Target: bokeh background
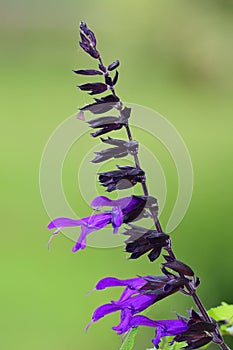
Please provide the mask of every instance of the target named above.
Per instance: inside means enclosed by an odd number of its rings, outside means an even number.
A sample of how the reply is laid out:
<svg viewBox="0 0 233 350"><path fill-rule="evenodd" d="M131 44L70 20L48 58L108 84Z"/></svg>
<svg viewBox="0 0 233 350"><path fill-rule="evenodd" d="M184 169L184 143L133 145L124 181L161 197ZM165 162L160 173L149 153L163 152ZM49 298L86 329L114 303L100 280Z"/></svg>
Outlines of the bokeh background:
<svg viewBox="0 0 233 350"><path fill-rule="evenodd" d="M33 350L119 349L121 341L110 328L118 322L118 315L111 315L92 327L86 335L84 330L95 307L120 295L115 290L96 293L86 296L98 279L107 276L127 277L159 272L157 264L149 264L145 256L137 261L126 261L121 247L113 249L100 249L90 248L78 254L71 254L72 241L60 234L53 242L52 249L48 251L46 245L49 235L45 227L49 220L40 197L38 176L40 160L44 146L54 129L65 119L76 112L77 107L89 101L88 97L77 90L78 78L71 73L72 69L89 67L93 62L77 47L79 20L85 20L95 31L106 62L110 62L118 57L121 61L119 91L124 100L144 105L156 110L168 118L179 131L186 143L193 162L195 181L192 201L185 218L173 234L174 247L179 257L192 266L202 281L199 294L207 308L216 306L222 301L233 303L232 254L232 187L233 169L232 165L233 53L233 2L229 0L156 0L80 1L42 0L38 2L26 0L2 0L0 13L1 43L0 68L2 151L0 179L1 183L1 243L0 247L1 273L0 299L1 303L0 330L0 348L6 350ZM73 150L64 167L64 187L70 202L80 215L87 215L89 211L87 205L80 208L80 203L76 177L78 164L74 162L76 154ZM159 143L153 150L163 166L168 184L168 194L166 206L161 219L164 224L168 218L176 197L177 181L174 166ZM155 318L174 317L174 311L183 312L191 305L189 298L177 295L161 302L149 311L148 315ZM151 345L152 330L141 329L135 346L136 350L143 349ZM83 147L91 140L87 135ZM229 345L233 346L232 339L227 339Z"/></svg>

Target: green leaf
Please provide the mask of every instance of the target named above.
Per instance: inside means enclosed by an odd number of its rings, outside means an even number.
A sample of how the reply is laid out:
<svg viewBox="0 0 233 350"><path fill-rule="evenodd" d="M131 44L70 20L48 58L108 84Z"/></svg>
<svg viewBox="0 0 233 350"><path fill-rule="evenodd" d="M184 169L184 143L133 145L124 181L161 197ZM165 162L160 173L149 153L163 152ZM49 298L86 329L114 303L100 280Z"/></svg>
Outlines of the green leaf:
<svg viewBox="0 0 233 350"><path fill-rule="evenodd" d="M215 308L211 308L208 312L209 315L217 321L227 321L227 323L233 324L233 305L230 305L225 302L222 302L221 305Z"/></svg>
<svg viewBox="0 0 233 350"><path fill-rule="evenodd" d="M208 312L209 316L210 316L218 322L222 321L224 323L220 325L220 331L222 335L233 335L233 305L230 305L224 302L222 302L221 305L215 308L211 308Z"/></svg>
<svg viewBox="0 0 233 350"><path fill-rule="evenodd" d="M135 328L131 328L131 329L127 334L121 347L120 350L132 350L134 345L135 337L138 329L137 328L136 326Z"/></svg>

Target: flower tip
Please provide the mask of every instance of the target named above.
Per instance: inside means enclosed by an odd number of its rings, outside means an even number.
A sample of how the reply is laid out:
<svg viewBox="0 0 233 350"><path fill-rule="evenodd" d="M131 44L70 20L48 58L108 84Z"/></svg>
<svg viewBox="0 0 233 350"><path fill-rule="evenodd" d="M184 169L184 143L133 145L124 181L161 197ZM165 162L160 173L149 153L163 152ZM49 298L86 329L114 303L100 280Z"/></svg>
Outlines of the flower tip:
<svg viewBox="0 0 233 350"><path fill-rule="evenodd" d="M72 248L72 252L75 253L77 251L78 251L79 248L76 247L76 245Z"/></svg>
<svg viewBox="0 0 233 350"><path fill-rule="evenodd" d="M95 321L91 320L86 327L85 329L86 333L90 327L93 323Z"/></svg>
<svg viewBox="0 0 233 350"><path fill-rule="evenodd" d="M88 296L93 293L93 292L97 290L98 289L94 288L93 289L89 291L86 295Z"/></svg>

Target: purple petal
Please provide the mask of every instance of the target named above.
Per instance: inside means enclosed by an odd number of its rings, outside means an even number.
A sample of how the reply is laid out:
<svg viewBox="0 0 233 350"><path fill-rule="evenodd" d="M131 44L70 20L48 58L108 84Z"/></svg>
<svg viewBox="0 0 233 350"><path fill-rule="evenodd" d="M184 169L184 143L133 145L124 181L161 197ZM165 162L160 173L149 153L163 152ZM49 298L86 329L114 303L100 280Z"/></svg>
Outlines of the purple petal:
<svg viewBox="0 0 233 350"><path fill-rule="evenodd" d="M97 70L87 69L83 70L73 70L74 73L82 75L102 75L103 73Z"/></svg>
<svg viewBox="0 0 233 350"><path fill-rule="evenodd" d="M141 326L147 326L156 328L156 336L152 341L155 347L157 348L159 343L160 343L161 337L177 335L187 330L188 328L187 324L184 321L180 320L152 320L145 316L138 315L140 316L135 316L131 318L126 331L130 329L131 328Z"/></svg>
<svg viewBox="0 0 233 350"><path fill-rule="evenodd" d="M67 218L61 217L62 218L58 218L51 221L47 227L49 229L53 229L55 228L60 229L64 227L80 226L82 224L82 220L75 220Z"/></svg>
<svg viewBox="0 0 233 350"><path fill-rule="evenodd" d="M123 222L123 218L122 211L120 207L113 207L112 210L112 225L114 229L114 234L118 232L119 227L121 226Z"/></svg>
<svg viewBox="0 0 233 350"><path fill-rule="evenodd" d="M105 304L103 305L102 305L95 310L92 317L92 321L95 322L102 318L106 315L114 312L120 310L120 307L118 305L110 304Z"/></svg>
<svg viewBox="0 0 233 350"><path fill-rule="evenodd" d="M98 230L104 227L110 223L112 218L112 216L111 212L104 212L106 213L96 214L77 220L75 220L67 218L58 218L50 222L48 226L48 229L52 229L57 228L57 229L54 234L64 227L81 226L82 226L81 232L79 237L75 245L71 251L75 252L86 247L86 236L90 233L94 231Z"/></svg>
<svg viewBox="0 0 233 350"><path fill-rule="evenodd" d="M119 300L120 301L112 301L113 304L117 305L122 309L126 308L130 308L132 310L132 314L135 314L140 312L144 310L153 304L156 300L157 296L154 294L138 294L140 295L132 296L131 297L126 299L121 297Z"/></svg>
<svg viewBox="0 0 233 350"><path fill-rule="evenodd" d="M132 197L127 197L115 200L112 200L107 197L103 196L98 196L100 197L96 197L91 203L90 206L94 208L101 208L105 206L109 206L111 207L118 206L122 209L126 208L128 204L130 204L132 201Z"/></svg>
<svg viewBox="0 0 233 350"><path fill-rule="evenodd" d="M81 220L82 222L82 228L81 233L75 245L71 251L75 252L86 247L86 236L90 233L94 231L98 230L104 227L111 222L111 213L103 213L101 214L96 214L85 218Z"/></svg>
<svg viewBox="0 0 233 350"><path fill-rule="evenodd" d="M116 331L119 335L124 333L128 331L130 327L129 326L130 321L132 317L132 311L128 309L126 309L121 311L121 320L118 326L112 327L112 329Z"/></svg>
<svg viewBox="0 0 233 350"><path fill-rule="evenodd" d="M132 289L135 289L141 287L141 285L145 284L146 282L143 278L139 277L138 277L127 279L122 280L117 278L111 277L107 277L102 279L97 283L96 288L98 290L102 290L109 287L122 286L127 286Z"/></svg>

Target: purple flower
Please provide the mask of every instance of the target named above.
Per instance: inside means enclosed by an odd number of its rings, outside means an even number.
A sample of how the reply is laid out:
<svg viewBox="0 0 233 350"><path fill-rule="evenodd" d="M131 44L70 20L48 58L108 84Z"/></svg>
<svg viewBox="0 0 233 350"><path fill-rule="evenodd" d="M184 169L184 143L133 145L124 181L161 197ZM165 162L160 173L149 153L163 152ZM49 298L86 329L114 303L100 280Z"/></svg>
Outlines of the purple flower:
<svg viewBox="0 0 233 350"><path fill-rule="evenodd" d="M56 229L51 237L58 233L63 227L81 226L81 232L79 237L75 245L71 251L75 252L80 249L84 249L86 246L86 239L87 235L94 231L96 231L103 228L111 223L114 230L113 233L117 233L119 228L123 223L127 223L134 220L141 218L148 203L153 203L152 197L143 197L137 196L127 197L116 200L112 200L103 196L101 196L96 198L92 201L91 206L92 208L99 209L103 207L112 207L111 211L106 211L102 213L94 214L78 220L63 217L52 220L48 225L48 229Z"/></svg>
<svg viewBox="0 0 233 350"><path fill-rule="evenodd" d="M128 325L128 329L140 326L146 326L156 328L156 335L153 339L152 341L155 347L158 348L162 337L170 336L174 336L181 333L187 331L188 327L185 321L179 319L177 320L152 320L145 316L139 315L140 316L135 316L131 318Z"/></svg>
<svg viewBox="0 0 233 350"><path fill-rule="evenodd" d="M88 327L94 322L113 312L120 311L120 321L119 325L112 328L114 330L119 334L127 332L131 328L136 326L132 323L132 317L137 314L143 311L156 302L176 292L185 285L185 279L171 275L169 276L147 276L128 279L123 280L112 277L105 278L99 281L96 286L96 290L102 290L109 287L124 286L125 288L119 299L110 303L102 305L95 310L92 317L92 320ZM181 331L175 334L179 334Z"/></svg>

